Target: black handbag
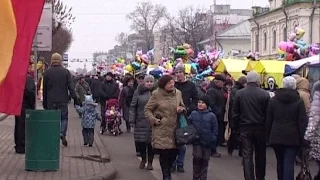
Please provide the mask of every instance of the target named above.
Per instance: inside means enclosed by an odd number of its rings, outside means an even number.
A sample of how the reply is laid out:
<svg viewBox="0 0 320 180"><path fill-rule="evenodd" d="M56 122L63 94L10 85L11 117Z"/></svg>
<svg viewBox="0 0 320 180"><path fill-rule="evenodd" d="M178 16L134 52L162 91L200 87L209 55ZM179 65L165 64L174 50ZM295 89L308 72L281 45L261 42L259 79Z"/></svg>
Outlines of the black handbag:
<svg viewBox="0 0 320 180"><path fill-rule="evenodd" d="M309 155L308 151L306 147L303 147L301 151L301 169L297 177L296 176L296 180L311 180L313 179L309 169L308 160Z"/></svg>
<svg viewBox="0 0 320 180"><path fill-rule="evenodd" d="M192 143L199 138L198 134L196 130L192 124L188 120L185 113L182 113L178 115L177 124L177 129L176 127L175 135L176 145L179 146L190 144Z"/></svg>

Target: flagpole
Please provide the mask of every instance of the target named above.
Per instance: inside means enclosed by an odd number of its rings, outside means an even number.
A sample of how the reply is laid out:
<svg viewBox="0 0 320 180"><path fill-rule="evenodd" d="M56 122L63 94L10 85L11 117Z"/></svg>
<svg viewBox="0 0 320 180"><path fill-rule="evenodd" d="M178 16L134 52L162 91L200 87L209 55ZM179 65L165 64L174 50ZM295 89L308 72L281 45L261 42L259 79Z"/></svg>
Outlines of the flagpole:
<svg viewBox="0 0 320 180"><path fill-rule="evenodd" d="M33 51L34 49L34 79L36 88L35 93L35 104L36 106L34 107L37 107L37 92L38 76L37 78L38 74L37 71L38 55L38 51L37 36L37 31L36 34L34 38L34 43L33 47L34 45Z"/></svg>

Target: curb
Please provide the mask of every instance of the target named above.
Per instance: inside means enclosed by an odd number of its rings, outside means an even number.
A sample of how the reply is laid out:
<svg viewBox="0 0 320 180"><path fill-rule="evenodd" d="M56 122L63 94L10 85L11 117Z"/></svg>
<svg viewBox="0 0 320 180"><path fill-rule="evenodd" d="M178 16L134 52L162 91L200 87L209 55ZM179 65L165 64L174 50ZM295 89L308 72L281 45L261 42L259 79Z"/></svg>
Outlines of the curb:
<svg viewBox="0 0 320 180"><path fill-rule="evenodd" d="M112 164L113 163L107 163L109 164L111 169L108 170L108 172L105 172L94 175L96 176L91 177L76 179L79 180L115 180L117 175L117 171Z"/></svg>

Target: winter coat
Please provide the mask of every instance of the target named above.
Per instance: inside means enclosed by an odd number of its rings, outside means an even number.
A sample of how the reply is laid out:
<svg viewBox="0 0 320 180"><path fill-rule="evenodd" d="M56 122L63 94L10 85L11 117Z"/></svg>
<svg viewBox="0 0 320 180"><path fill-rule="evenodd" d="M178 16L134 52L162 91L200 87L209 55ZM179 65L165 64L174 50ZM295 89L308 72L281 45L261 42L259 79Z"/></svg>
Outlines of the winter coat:
<svg viewBox="0 0 320 180"><path fill-rule="evenodd" d="M91 90L89 85L86 81L82 82L80 81L76 84L75 89L76 94L77 98L81 101L79 102L84 102L85 98L85 95L89 94L90 92L91 94Z"/></svg>
<svg viewBox="0 0 320 180"><path fill-rule="evenodd" d="M25 86L23 97L22 106L22 110L29 109L35 109L36 103L35 97L36 87L34 81L30 75L28 73L27 76Z"/></svg>
<svg viewBox="0 0 320 180"><path fill-rule="evenodd" d="M131 101L132 101L134 92L135 92L134 87L125 86L121 91L119 98L119 104L121 109L122 109L123 114L123 118L127 123L129 120L129 112Z"/></svg>
<svg viewBox="0 0 320 180"><path fill-rule="evenodd" d="M275 96L270 100L267 111L267 120L266 125L267 135L267 139L269 139L269 144L274 145L299 146L303 144L303 139L307 124L307 116L304 105L303 101L296 90L289 89L283 88L285 89L280 89L275 92Z"/></svg>
<svg viewBox="0 0 320 180"><path fill-rule="evenodd" d="M192 112L188 118L191 123L195 128L199 136L199 139L193 142L194 145L199 145L201 146L210 148L217 141L218 129L218 124L216 116L212 113L211 109L206 109L208 110L202 111L197 110Z"/></svg>
<svg viewBox="0 0 320 180"><path fill-rule="evenodd" d="M315 93L311 96L313 97L311 105L309 117L309 121L305 135L305 139L310 141L311 145L310 156L315 159L319 161L320 161L320 81L317 82L319 83L314 84Z"/></svg>
<svg viewBox="0 0 320 180"><path fill-rule="evenodd" d="M147 103L151 96L151 94L150 89L147 88L143 85L139 85L137 89L134 93L132 101L130 107L129 120L130 124L134 127L134 140L137 142L143 142L150 143L151 141L151 127L149 122L146 118L144 114L144 109Z"/></svg>
<svg viewBox="0 0 320 180"><path fill-rule="evenodd" d="M264 90L260 88L257 84L253 83L248 83L247 87L237 91L236 95L233 102L232 113L232 123L233 128L238 129L238 127L240 132L256 130L257 131L265 131L266 124L266 117L268 105L270 98L269 93Z"/></svg>
<svg viewBox="0 0 320 180"><path fill-rule="evenodd" d="M98 98L99 96L99 90L101 87L100 88L101 84L101 81L98 79L92 79L90 88L92 92L92 94L94 98Z"/></svg>
<svg viewBox="0 0 320 180"><path fill-rule="evenodd" d="M187 114L189 114L194 110L196 109L198 101L198 92L195 84L192 82L188 80L182 82L176 81L175 83L175 87L179 90L181 91L184 104L185 104L187 110Z"/></svg>
<svg viewBox="0 0 320 180"><path fill-rule="evenodd" d="M172 92L167 92L163 89L159 88L153 92L151 97L145 107L145 116L150 123L152 128L152 144L153 148L158 149L172 149L176 148L175 137L174 135L177 123L177 107L179 104L185 108L183 101L181 91L176 89ZM161 121L159 125L156 125L155 123L157 119L156 117L160 117Z"/></svg>
<svg viewBox="0 0 320 180"><path fill-rule="evenodd" d="M310 107L311 106L310 99L310 98L309 81L307 79L303 78L298 78L297 81L296 86L297 84L297 89L299 93L299 94L303 101L306 109L306 112L309 113Z"/></svg>
<svg viewBox="0 0 320 180"><path fill-rule="evenodd" d="M101 117L96 109L96 105L94 104L87 104L85 103L82 107L78 106L76 106L76 109L79 114L81 114L81 120L82 118L81 124L82 128L95 128L96 119L97 120L101 120Z"/></svg>
<svg viewBox="0 0 320 180"><path fill-rule="evenodd" d="M238 82L237 81L231 90L229 97L229 101L228 116L228 120L230 124L230 127L233 128L236 126L233 124L232 123L232 113L233 109L232 111L234 101L237 91L244 88L245 87Z"/></svg>
<svg viewBox="0 0 320 180"><path fill-rule="evenodd" d="M222 91L223 90L219 88L213 83L211 83L207 92L207 96L209 97L210 101L210 107L215 115L216 115L218 121L219 121L223 122L224 118L226 102L226 100Z"/></svg>
<svg viewBox="0 0 320 180"><path fill-rule="evenodd" d="M54 65L56 66L52 66L44 72L43 79L43 105L45 109L49 103L63 103L67 104L69 101L69 91L71 96L71 97L75 99L76 97L75 91L74 89L74 85L72 81L71 74L69 71L60 65Z"/></svg>
<svg viewBox="0 0 320 180"><path fill-rule="evenodd" d="M99 96L100 94L100 104L105 104L107 100L112 99L118 99L119 95L119 90L120 92L119 85L113 80L109 80L111 81L104 80L106 81L103 81L100 87Z"/></svg>

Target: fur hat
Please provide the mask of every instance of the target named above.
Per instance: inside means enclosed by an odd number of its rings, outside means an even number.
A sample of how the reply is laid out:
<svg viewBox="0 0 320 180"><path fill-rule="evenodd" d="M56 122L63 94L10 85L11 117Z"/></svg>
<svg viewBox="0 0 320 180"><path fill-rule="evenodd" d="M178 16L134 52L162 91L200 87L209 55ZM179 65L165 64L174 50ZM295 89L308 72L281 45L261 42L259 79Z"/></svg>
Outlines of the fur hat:
<svg viewBox="0 0 320 180"><path fill-rule="evenodd" d="M161 77L158 82L158 87L162 89L164 89L166 85L169 81L173 80L173 77L170 75L165 75Z"/></svg>
<svg viewBox="0 0 320 180"><path fill-rule="evenodd" d="M51 64L54 65L61 65L62 63L62 56L58 53L54 53L53 55L52 53L51 60Z"/></svg>

